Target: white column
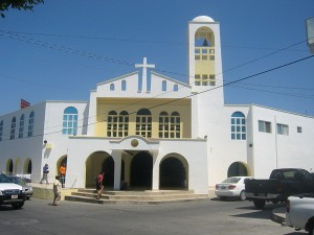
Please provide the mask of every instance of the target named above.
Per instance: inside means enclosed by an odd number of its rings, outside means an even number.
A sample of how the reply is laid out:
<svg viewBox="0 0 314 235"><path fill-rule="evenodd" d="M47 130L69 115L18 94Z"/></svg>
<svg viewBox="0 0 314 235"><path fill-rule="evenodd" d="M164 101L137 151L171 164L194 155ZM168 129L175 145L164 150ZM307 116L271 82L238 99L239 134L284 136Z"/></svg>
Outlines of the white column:
<svg viewBox="0 0 314 235"><path fill-rule="evenodd" d="M157 190L155 191L159 190L159 166L160 162L158 161L157 160L158 152L153 152L152 156L153 160L153 164L152 181L152 190Z"/></svg>
<svg viewBox="0 0 314 235"><path fill-rule="evenodd" d="M121 174L121 166L122 156L120 151L113 151L112 156L112 157L114 161L114 190L120 190Z"/></svg>

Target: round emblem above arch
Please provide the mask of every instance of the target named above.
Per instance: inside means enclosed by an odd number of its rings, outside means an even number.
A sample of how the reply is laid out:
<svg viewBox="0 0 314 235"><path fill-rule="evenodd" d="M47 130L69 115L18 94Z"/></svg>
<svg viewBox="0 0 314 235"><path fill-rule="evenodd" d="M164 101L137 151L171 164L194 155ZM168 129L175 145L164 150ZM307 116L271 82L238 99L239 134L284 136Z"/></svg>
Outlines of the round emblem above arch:
<svg viewBox="0 0 314 235"><path fill-rule="evenodd" d="M133 147L137 147L138 145L139 144L137 139L133 139L131 142L131 146Z"/></svg>

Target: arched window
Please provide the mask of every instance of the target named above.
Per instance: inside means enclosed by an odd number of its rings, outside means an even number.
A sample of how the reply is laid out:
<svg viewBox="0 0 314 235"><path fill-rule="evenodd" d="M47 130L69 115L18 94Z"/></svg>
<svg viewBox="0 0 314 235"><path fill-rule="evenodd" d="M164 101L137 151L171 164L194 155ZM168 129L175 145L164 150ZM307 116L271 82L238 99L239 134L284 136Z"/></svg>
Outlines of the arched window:
<svg viewBox="0 0 314 235"><path fill-rule="evenodd" d="M1 121L0 124L0 141L2 141L3 135L3 121Z"/></svg>
<svg viewBox="0 0 314 235"><path fill-rule="evenodd" d="M110 84L110 90L113 91L115 90L115 86L112 82L112 84Z"/></svg>
<svg viewBox="0 0 314 235"><path fill-rule="evenodd" d="M202 61L214 61L215 59L215 39L213 31L209 28L205 26L203 26L198 29L195 34L195 60L197 61L201 60Z"/></svg>
<svg viewBox="0 0 314 235"><path fill-rule="evenodd" d="M181 132L180 121L180 116L178 112L174 112L171 114L170 125L170 138L180 138L181 136L180 137Z"/></svg>
<svg viewBox="0 0 314 235"><path fill-rule="evenodd" d="M161 112L159 115L159 138L169 138L169 116L167 112Z"/></svg>
<svg viewBox="0 0 314 235"><path fill-rule="evenodd" d="M127 87L126 81L124 80L123 79L121 83L122 91L126 91Z"/></svg>
<svg viewBox="0 0 314 235"><path fill-rule="evenodd" d="M164 79L164 81L162 81L162 91L167 91L167 83Z"/></svg>
<svg viewBox="0 0 314 235"><path fill-rule="evenodd" d="M11 138L11 140L15 139L15 133L16 123L16 119L17 118L13 117L11 123L10 140Z"/></svg>
<svg viewBox="0 0 314 235"><path fill-rule="evenodd" d="M107 124L107 136L110 137L117 137L117 132L118 120L118 116L116 112L115 111L111 111L108 113Z"/></svg>
<svg viewBox="0 0 314 235"><path fill-rule="evenodd" d="M152 119L151 112L147 109L142 109L138 111L136 117L136 135L141 135L139 136L151 138L152 136Z"/></svg>
<svg viewBox="0 0 314 235"><path fill-rule="evenodd" d="M159 138L180 138L181 136L180 116L178 112L174 112L169 116L167 112L161 112L159 116Z"/></svg>
<svg viewBox="0 0 314 235"><path fill-rule="evenodd" d="M204 26L198 29L195 34L195 46L198 47L211 47L215 46L214 38L214 34L212 30L208 27Z"/></svg>
<svg viewBox="0 0 314 235"><path fill-rule="evenodd" d="M62 133L65 135L75 135L77 134L78 120L78 112L76 108L74 107L69 107L64 110L63 121L63 129Z"/></svg>
<svg viewBox="0 0 314 235"><path fill-rule="evenodd" d="M124 137L128 136L129 122L129 116L128 112L124 111L120 112L120 114L118 118L118 136L120 137Z"/></svg>
<svg viewBox="0 0 314 235"><path fill-rule="evenodd" d="M128 112L124 111L120 112L119 116L115 111L111 111L108 113L107 124L107 136L110 137L124 137L128 136L129 124L129 116Z"/></svg>
<svg viewBox="0 0 314 235"><path fill-rule="evenodd" d="M22 114L20 118L19 129L19 138L23 138L24 126L24 114Z"/></svg>
<svg viewBox="0 0 314 235"><path fill-rule="evenodd" d="M33 135L34 130L35 116L34 112L32 111L29 116L28 127L28 137L32 137Z"/></svg>
<svg viewBox="0 0 314 235"><path fill-rule="evenodd" d="M234 140L246 140L246 120L245 115L241 112L234 112L231 117L231 139Z"/></svg>
<svg viewBox="0 0 314 235"><path fill-rule="evenodd" d="M178 90L178 84L175 84L173 87L173 91L177 92Z"/></svg>

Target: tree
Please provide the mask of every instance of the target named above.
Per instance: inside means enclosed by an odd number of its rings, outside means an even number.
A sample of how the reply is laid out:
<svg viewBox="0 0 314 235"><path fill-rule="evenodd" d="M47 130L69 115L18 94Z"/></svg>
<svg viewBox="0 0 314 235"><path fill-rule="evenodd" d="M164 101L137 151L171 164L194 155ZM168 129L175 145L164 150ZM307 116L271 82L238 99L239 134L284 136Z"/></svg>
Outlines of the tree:
<svg viewBox="0 0 314 235"><path fill-rule="evenodd" d="M3 19L5 16L3 12L9 10L7 9L11 8L19 10L33 10L33 7L38 4L42 3L43 5L44 1L45 0L0 0L0 14Z"/></svg>

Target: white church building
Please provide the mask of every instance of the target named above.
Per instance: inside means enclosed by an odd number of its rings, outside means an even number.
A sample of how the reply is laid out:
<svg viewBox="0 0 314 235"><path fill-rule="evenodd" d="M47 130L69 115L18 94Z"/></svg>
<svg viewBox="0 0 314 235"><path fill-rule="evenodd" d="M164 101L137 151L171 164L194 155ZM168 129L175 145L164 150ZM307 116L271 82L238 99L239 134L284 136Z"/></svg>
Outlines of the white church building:
<svg viewBox="0 0 314 235"><path fill-rule="evenodd" d="M295 167L311 170L314 166L314 121L312 117L253 104L225 104L224 99L220 31L220 24L207 16L199 16L188 23L188 73L187 84L154 72L154 65L147 63L147 58L143 58L143 63L135 64L135 72L98 83L94 91L90 91L90 99L86 101L46 101L0 116L0 170L10 174L21 174L30 176L33 182L39 182L42 176L42 168L47 162L50 168L49 179L51 183L58 173L58 169L63 162L67 163L66 180L66 188L86 188L93 187L95 178L101 170L105 170L105 186L116 190L120 190L120 183L123 179L133 188L153 190L180 189L192 190L199 194L207 194L209 188L229 176L242 175L249 175L259 178L267 178L274 168Z"/></svg>

